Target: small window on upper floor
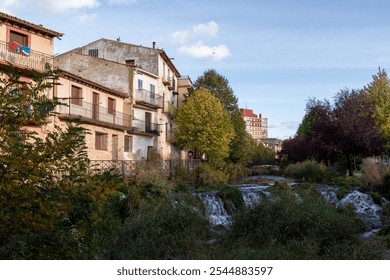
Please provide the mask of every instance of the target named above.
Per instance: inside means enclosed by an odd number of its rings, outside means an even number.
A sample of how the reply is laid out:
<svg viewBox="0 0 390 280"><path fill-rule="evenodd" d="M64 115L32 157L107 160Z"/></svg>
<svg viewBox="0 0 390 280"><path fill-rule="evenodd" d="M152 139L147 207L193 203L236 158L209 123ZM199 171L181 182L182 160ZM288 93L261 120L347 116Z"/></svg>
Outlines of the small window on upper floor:
<svg viewBox="0 0 390 280"><path fill-rule="evenodd" d="M79 87L72 85L71 88L71 104L78 105L78 106L82 106L82 89Z"/></svg>
<svg viewBox="0 0 390 280"><path fill-rule="evenodd" d="M100 50L96 49L89 49L88 52L89 55L94 57L98 57L98 51Z"/></svg>
<svg viewBox="0 0 390 280"><path fill-rule="evenodd" d="M19 44L23 46L27 46L28 44L28 36L24 34L16 32L17 31L10 31L10 42L14 42Z"/></svg>
<svg viewBox="0 0 390 280"><path fill-rule="evenodd" d="M116 111L116 100L112 98L109 97L108 100L108 114L115 115Z"/></svg>
<svg viewBox="0 0 390 280"><path fill-rule="evenodd" d="M28 45L28 35L24 34L14 31L10 31L10 41L9 43L10 49L8 49L12 52L22 53L26 55L29 55L30 53L30 49Z"/></svg>
<svg viewBox="0 0 390 280"><path fill-rule="evenodd" d="M155 85L151 84L150 85L150 96L151 98L155 98Z"/></svg>
<svg viewBox="0 0 390 280"><path fill-rule="evenodd" d="M141 90L143 89L143 80L139 79L138 80L138 89Z"/></svg>

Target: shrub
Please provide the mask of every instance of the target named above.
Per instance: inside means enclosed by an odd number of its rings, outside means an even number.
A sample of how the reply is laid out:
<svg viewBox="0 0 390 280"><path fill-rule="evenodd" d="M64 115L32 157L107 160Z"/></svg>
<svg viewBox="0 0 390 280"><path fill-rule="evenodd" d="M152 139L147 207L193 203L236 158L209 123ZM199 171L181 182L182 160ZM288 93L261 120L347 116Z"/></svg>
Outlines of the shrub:
<svg viewBox="0 0 390 280"><path fill-rule="evenodd" d="M345 187L356 187L360 186L361 182L359 177L351 176L347 176L343 175L345 176L339 176L331 178L330 177L327 181L328 183L336 186Z"/></svg>
<svg viewBox="0 0 390 280"><path fill-rule="evenodd" d="M311 182L316 182L322 180L324 177L326 169L323 163L318 163L314 160L306 160L306 161L288 165L284 172L284 176L290 177L304 181Z"/></svg>
<svg viewBox="0 0 390 280"><path fill-rule="evenodd" d="M344 187L341 187L338 189L336 195L337 193L337 197L340 201L342 199L351 192L351 189L347 187L343 186Z"/></svg>
<svg viewBox="0 0 390 280"><path fill-rule="evenodd" d="M362 175L361 180L362 186L370 189L374 189L379 187L383 184L384 180L384 176L386 175L387 170L385 165L381 163L381 161L376 158L370 157L372 158L367 158L363 159L361 170L362 170Z"/></svg>
<svg viewBox="0 0 390 280"><path fill-rule="evenodd" d="M230 215L231 215L244 208L245 206L241 191L236 187L232 186L223 186L218 192L218 196L220 197L224 204L225 208Z"/></svg>
<svg viewBox="0 0 390 280"><path fill-rule="evenodd" d="M130 185L128 192L128 207L129 211L139 211L143 207L150 204L154 201L163 201L170 197L174 190L174 186L171 181L165 178L153 178L153 177L143 181L136 185Z"/></svg>
<svg viewBox="0 0 390 280"><path fill-rule="evenodd" d="M123 229L116 238L116 244L112 246L110 251L106 253L105 258L114 259L204 259L209 258L207 241L209 237L207 229L207 222L191 204L187 200L183 203L166 200L164 203L152 202L130 216L125 223Z"/></svg>
<svg viewBox="0 0 390 280"><path fill-rule="evenodd" d="M202 164L196 168L195 173L196 181L196 185L220 184L225 184L228 182L229 176L225 171L207 163Z"/></svg>
<svg viewBox="0 0 390 280"><path fill-rule="evenodd" d="M228 181L231 183L237 182L241 180L245 177L250 173L248 168L247 168L243 165L239 163L234 164L232 163L227 163L223 170L225 174L228 174Z"/></svg>

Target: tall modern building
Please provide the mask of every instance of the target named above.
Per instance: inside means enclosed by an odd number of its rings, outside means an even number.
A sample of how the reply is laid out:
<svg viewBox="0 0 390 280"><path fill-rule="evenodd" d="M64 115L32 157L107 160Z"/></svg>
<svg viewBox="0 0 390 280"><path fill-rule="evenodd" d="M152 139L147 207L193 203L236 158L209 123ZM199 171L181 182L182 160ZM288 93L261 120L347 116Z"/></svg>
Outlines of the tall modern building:
<svg viewBox="0 0 390 280"><path fill-rule="evenodd" d="M260 140L268 138L268 122L267 118L262 118L261 114L257 115L250 109L240 109L240 111L243 117L246 124L246 131L256 140Z"/></svg>

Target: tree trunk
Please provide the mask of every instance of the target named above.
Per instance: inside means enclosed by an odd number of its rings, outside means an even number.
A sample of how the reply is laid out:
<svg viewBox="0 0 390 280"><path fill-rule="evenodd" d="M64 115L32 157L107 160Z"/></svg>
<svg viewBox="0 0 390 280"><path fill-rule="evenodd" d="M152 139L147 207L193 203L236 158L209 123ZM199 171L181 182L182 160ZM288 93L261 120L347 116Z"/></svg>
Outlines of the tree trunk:
<svg viewBox="0 0 390 280"><path fill-rule="evenodd" d="M354 176L352 163L351 156L349 155L347 156L347 160L348 176L352 177L353 176Z"/></svg>

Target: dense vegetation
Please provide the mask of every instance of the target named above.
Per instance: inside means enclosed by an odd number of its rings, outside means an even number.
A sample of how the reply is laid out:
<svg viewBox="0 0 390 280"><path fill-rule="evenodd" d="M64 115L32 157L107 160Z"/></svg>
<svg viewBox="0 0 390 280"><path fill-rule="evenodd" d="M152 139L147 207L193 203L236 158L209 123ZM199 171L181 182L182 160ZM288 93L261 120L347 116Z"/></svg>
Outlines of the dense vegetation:
<svg viewBox="0 0 390 280"><path fill-rule="evenodd" d="M49 99L44 93L57 82L57 73L49 69L43 74L32 72L33 80L29 83L21 81L21 73L10 67L3 71L0 82L0 201L0 259L66 259L93 258L102 240L113 230L117 216L112 214L111 207L119 197L117 191L124 185L111 176L88 174L89 162L85 149L84 136L87 131L76 124L70 124L65 128L57 127L56 131L48 131L45 139L39 138L35 132L24 130L25 124L44 125L47 117L54 115L52 109L58 104L56 100Z"/></svg>

